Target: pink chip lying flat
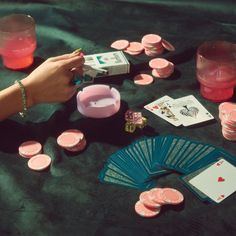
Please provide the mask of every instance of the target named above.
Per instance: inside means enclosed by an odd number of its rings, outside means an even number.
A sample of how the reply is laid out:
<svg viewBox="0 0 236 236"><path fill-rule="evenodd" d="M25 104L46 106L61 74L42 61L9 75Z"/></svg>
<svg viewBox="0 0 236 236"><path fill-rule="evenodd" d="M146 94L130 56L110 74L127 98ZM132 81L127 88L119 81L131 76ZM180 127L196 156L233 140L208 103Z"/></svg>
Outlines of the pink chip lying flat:
<svg viewBox="0 0 236 236"><path fill-rule="evenodd" d="M163 47L169 51L175 51L175 47L169 42L163 39L162 38L162 43Z"/></svg>
<svg viewBox="0 0 236 236"><path fill-rule="evenodd" d="M72 148L78 144L84 137L83 133L80 131L76 129L72 129L65 131L57 138L57 142L61 147L68 148Z"/></svg>
<svg viewBox="0 0 236 236"><path fill-rule="evenodd" d="M183 202L184 198L182 194L178 190L170 188L164 188L160 194L160 195L164 202L166 202L168 204L174 204L172 205L181 204L179 203Z"/></svg>
<svg viewBox="0 0 236 236"><path fill-rule="evenodd" d="M134 79L134 83L140 85L147 85L152 83L153 81L153 77L151 75L145 74L139 74L135 76Z"/></svg>
<svg viewBox="0 0 236 236"><path fill-rule="evenodd" d="M35 156L30 159L29 159L28 163L28 167L33 170L40 171L46 169L51 163L51 159L48 155L44 154L39 154Z"/></svg>
<svg viewBox="0 0 236 236"><path fill-rule="evenodd" d="M141 43L137 42L130 42L129 47L126 48L127 51L136 52L142 52L144 49L143 45Z"/></svg>
<svg viewBox="0 0 236 236"><path fill-rule="evenodd" d="M146 192L142 192L139 197L140 202L144 204L144 206L148 207L149 208L156 209L161 207L161 205L157 203L150 199L150 196L149 191L144 191Z"/></svg>
<svg viewBox="0 0 236 236"><path fill-rule="evenodd" d="M31 157L40 153L41 153L42 147L42 146L39 142L31 140L32 141L27 141L23 143L19 146L19 153L22 157L27 158L31 158Z"/></svg>
<svg viewBox="0 0 236 236"><path fill-rule="evenodd" d="M125 40L116 40L118 41L114 41L111 45L111 47L118 50L122 50L126 49L129 45L129 41Z"/></svg>
<svg viewBox="0 0 236 236"><path fill-rule="evenodd" d="M142 203L139 201L137 202L136 202L135 206L135 210L137 214L143 217L144 217L148 218L153 217L159 214L160 213L160 209L162 208L152 209L151 209L147 207Z"/></svg>

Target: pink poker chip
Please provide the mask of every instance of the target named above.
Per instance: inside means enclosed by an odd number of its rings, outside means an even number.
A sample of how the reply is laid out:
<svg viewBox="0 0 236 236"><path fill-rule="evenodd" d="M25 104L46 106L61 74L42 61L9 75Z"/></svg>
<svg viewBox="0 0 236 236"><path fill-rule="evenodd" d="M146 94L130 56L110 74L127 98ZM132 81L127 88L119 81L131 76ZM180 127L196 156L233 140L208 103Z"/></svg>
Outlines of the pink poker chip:
<svg viewBox="0 0 236 236"><path fill-rule="evenodd" d="M19 155L25 158L30 158L40 153L41 153L42 149L42 145L39 142L31 140L29 141L23 142L19 147Z"/></svg>
<svg viewBox="0 0 236 236"><path fill-rule="evenodd" d="M235 125L229 124L223 120L221 122L222 127L232 131L236 131L236 123Z"/></svg>
<svg viewBox="0 0 236 236"><path fill-rule="evenodd" d="M149 196L151 200L161 205L163 205L167 203L162 199L161 194L163 190L161 189L163 188L154 188L149 191Z"/></svg>
<svg viewBox="0 0 236 236"><path fill-rule="evenodd" d="M84 138L81 142L74 147L70 148L67 148L65 149L71 152L79 152L84 150L87 144L87 142Z"/></svg>
<svg viewBox="0 0 236 236"><path fill-rule="evenodd" d="M129 41L125 40L117 40L113 42L110 47L118 50L122 50L126 49L129 45Z"/></svg>
<svg viewBox="0 0 236 236"><path fill-rule="evenodd" d="M219 111L224 112L222 113L227 113L235 109L236 109L236 103L228 102L224 102L220 104L219 107Z"/></svg>
<svg viewBox="0 0 236 236"><path fill-rule="evenodd" d="M145 48L145 53L146 55L151 57L155 57L163 53L164 49L165 48L161 48L157 50L153 49L152 50Z"/></svg>
<svg viewBox="0 0 236 236"><path fill-rule="evenodd" d="M135 210L137 214L141 216L146 218L150 218L156 216L160 213L160 209L162 208L153 209L146 207L141 201L137 201L139 202L136 202L135 206Z"/></svg>
<svg viewBox="0 0 236 236"><path fill-rule="evenodd" d="M227 114L225 114L223 118L223 122L227 124L228 125L235 127L236 125L236 110L233 110Z"/></svg>
<svg viewBox="0 0 236 236"><path fill-rule="evenodd" d="M222 129L222 133L223 137L230 141L236 141L236 134L232 135L233 134L229 134L226 132L224 131L226 130Z"/></svg>
<svg viewBox="0 0 236 236"><path fill-rule="evenodd" d="M51 158L48 155L44 154L39 154L29 159L28 163L28 167L33 170L38 171L44 170L45 169L50 166L51 162Z"/></svg>
<svg viewBox="0 0 236 236"><path fill-rule="evenodd" d="M183 194L177 190L172 188L164 188L160 194L160 196L166 204L171 204L176 205L182 203L184 199Z"/></svg>
<svg viewBox="0 0 236 236"><path fill-rule="evenodd" d="M144 191L146 192L142 192L139 197L139 201L145 205L147 207L153 209L159 208L162 206L158 203L157 203L150 199L150 196L149 191Z"/></svg>
<svg viewBox="0 0 236 236"><path fill-rule="evenodd" d="M153 77L151 75L145 74L139 74L135 76L134 79L134 83L140 85L148 85L152 83L153 81Z"/></svg>
<svg viewBox="0 0 236 236"><path fill-rule="evenodd" d="M169 67L169 61L163 58L156 58L149 61L149 66L153 69L160 69L158 70L164 69Z"/></svg>
<svg viewBox="0 0 236 236"><path fill-rule="evenodd" d="M137 42L130 42L128 47L125 49L130 52L134 52L138 53L139 51L139 53L143 51L144 49L143 45L141 43Z"/></svg>
<svg viewBox="0 0 236 236"><path fill-rule="evenodd" d="M152 75L157 78L164 79L170 77L173 72L171 71L170 73L166 74L161 74L155 69L152 70Z"/></svg>
<svg viewBox="0 0 236 236"><path fill-rule="evenodd" d="M84 137L83 133L79 130L75 129L71 129L63 132L62 134L58 136L57 141L58 145L64 148L73 148L77 146L84 138Z"/></svg>
<svg viewBox="0 0 236 236"><path fill-rule="evenodd" d="M165 49L169 51L175 51L175 47L169 42L166 40L162 39L162 44Z"/></svg>
<svg viewBox="0 0 236 236"><path fill-rule="evenodd" d="M148 35L144 35L142 39L142 43L150 45L156 45L160 43L161 43L162 38L160 36L156 34L146 34Z"/></svg>

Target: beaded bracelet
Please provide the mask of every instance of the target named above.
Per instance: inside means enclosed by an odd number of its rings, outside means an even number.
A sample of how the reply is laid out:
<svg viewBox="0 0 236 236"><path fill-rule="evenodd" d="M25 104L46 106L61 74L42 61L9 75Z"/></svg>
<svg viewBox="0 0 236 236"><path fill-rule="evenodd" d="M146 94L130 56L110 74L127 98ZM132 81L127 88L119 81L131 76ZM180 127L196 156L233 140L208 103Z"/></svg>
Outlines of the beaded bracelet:
<svg viewBox="0 0 236 236"><path fill-rule="evenodd" d="M18 84L20 88L22 97L22 102L23 108L22 112L19 112L20 116L24 118L26 115L27 109L26 100L27 100L25 88L20 80L16 80L15 83L16 84Z"/></svg>

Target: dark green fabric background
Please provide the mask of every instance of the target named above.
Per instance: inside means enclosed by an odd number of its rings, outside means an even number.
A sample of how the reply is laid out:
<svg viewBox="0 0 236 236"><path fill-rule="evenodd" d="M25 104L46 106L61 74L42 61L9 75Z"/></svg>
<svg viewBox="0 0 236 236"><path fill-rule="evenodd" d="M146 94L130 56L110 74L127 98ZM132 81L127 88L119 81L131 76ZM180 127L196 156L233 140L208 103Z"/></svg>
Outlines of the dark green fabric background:
<svg viewBox="0 0 236 236"><path fill-rule="evenodd" d="M56 235L103 236L149 236L153 235L176 236L232 235L236 235L236 193L221 203L209 205L198 200L178 179L178 174L172 174L158 179L158 186L174 187L182 191L185 197L185 202L182 206L165 207L159 216L153 219L143 219L134 213L134 204L138 199L139 191L116 186L98 183L97 177L109 155L140 137L170 134L184 136L219 146L236 155L235 142L226 141L222 136L218 115L218 104L204 100L199 93L199 85L195 77L195 59L196 47L206 40L221 39L236 42L236 1L136 1L93 1L89 0L65 1L35 1L0 1L0 17L12 13L23 13L32 15L36 19L38 45L35 55L35 63L31 68L21 71L9 71L0 64L0 90L13 83L15 79L23 78L46 58L68 52L80 47L88 54L110 51L109 45L114 40L124 38L133 41L140 41L143 35L149 33L157 33L174 44L176 48L176 52L166 53L162 56L174 62L176 66L175 74L169 80L157 80L152 84L145 87L134 85L132 78L138 72L150 72L147 62L151 59L145 56L127 56L132 64L131 74L111 78L97 79L96 83L110 84L120 91L122 99L122 105L119 113L110 118L97 120L83 117L76 109L75 97L64 104L45 104L30 109L28 117L24 120L17 115L0 123L0 235L19 235L52 236ZM190 94L194 95L217 119L213 122L187 128L181 127L177 128L143 109L144 105L166 94L176 99ZM40 173L28 169L26 160L18 156L18 147L20 143L30 139L41 141L45 153L52 157L51 169ZM56 137L67 128L77 128L83 131L88 141L87 149L83 153L72 156L60 149L56 143ZM148 127L133 134L124 132L124 113L128 108L143 112L148 119Z"/></svg>

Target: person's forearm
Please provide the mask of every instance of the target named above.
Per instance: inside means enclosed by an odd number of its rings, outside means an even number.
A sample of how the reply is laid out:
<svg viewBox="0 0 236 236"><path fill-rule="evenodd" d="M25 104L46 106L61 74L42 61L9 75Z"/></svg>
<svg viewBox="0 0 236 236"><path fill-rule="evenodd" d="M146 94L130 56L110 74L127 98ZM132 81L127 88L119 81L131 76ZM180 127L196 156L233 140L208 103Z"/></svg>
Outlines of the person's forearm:
<svg viewBox="0 0 236 236"><path fill-rule="evenodd" d="M22 112L23 108L22 95L20 87L18 84L15 84L1 91L0 92L0 121L1 121L18 112ZM28 108L29 106L29 105L26 97L27 105ZM27 97L27 92L26 90L26 95Z"/></svg>

